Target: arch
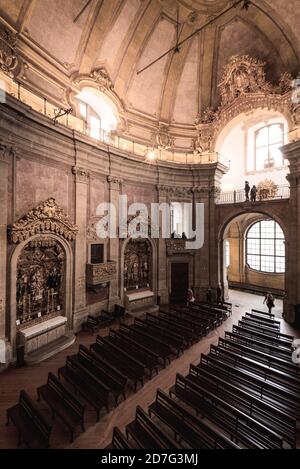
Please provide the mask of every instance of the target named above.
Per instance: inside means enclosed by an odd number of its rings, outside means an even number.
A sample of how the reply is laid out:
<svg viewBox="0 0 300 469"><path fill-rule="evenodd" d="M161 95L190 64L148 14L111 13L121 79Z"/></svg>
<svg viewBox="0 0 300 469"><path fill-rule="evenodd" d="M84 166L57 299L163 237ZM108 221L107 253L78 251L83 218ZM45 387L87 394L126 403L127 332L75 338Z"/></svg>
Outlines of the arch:
<svg viewBox="0 0 300 469"><path fill-rule="evenodd" d="M243 233L245 237L249 228L256 222L266 218L272 220L276 221L281 228L284 234L286 245L288 241L288 228L286 223L278 214L274 213L266 208L256 207L251 211L239 208L224 216L226 217L220 224L218 228L218 275L220 282L224 289L225 295L227 297L228 289L228 284L226 276L227 271L226 264L225 244L226 238L226 231L235 220L243 216L249 215L258 216L258 218L249 223L249 225ZM287 255L288 251L286 247L285 258L285 282L286 280L286 276L288 259Z"/></svg>
<svg viewBox="0 0 300 469"><path fill-rule="evenodd" d="M9 334L13 357L15 357L16 351L16 320L17 316L16 307L17 279L17 266L19 258L24 248L32 241L36 239L49 238L56 240L62 247L66 256L65 267L65 312L67 319L68 330L72 329L73 325L73 291L72 293L73 285L73 255L71 246L63 237L50 233L44 233L35 235L18 244L11 255L10 262L10 322L9 320L10 327Z"/></svg>

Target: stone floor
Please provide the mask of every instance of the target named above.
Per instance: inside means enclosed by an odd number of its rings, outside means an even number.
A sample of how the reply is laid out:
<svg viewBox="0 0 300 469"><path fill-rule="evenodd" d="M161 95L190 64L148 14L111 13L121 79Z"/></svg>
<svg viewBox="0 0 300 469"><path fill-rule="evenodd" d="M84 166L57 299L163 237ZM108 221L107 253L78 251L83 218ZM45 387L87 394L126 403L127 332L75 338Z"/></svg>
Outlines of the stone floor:
<svg viewBox="0 0 300 469"><path fill-rule="evenodd" d="M95 414L92 408L87 407L86 418L86 432L82 434L78 433L73 444L69 445L69 436L67 431L58 421L54 421L53 430L50 443L52 448L105 448L111 441L113 427L117 425L121 429L134 418L136 405L140 405L145 409L155 398L157 387L167 391L175 381L176 373L187 374L190 363L198 364L201 353L207 353L211 343L217 343L219 336L223 336L225 330L231 330L232 324L237 322L242 314L253 307L257 309L267 309L263 304L263 297L235 291L230 291L230 300L233 304L233 315L217 329L189 349L179 358L174 361L151 380L147 382L137 393L131 393L128 398L108 414L103 414L99 423L95 424ZM26 389L32 397L36 399L36 388L46 382L48 371L57 372L58 367L63 366L67 356L77 352L79 342L88 345L95 341L95 335L82 332L77 338L76 342L67 350L62 351L57 355L37 365L16 369L10 369L0 375L0 448L16 448L16 433L13 426L5 427L5 413L6 409L17 402L20 389ZM300 338L300 331L295 331L282 320L281 331ZM281 317L282 303L277 299L275 312L277 317ZM41 407L46 416L50 419L50 414L46 405L41 402ZM108 332L104 330L103 335Z"/></svg>

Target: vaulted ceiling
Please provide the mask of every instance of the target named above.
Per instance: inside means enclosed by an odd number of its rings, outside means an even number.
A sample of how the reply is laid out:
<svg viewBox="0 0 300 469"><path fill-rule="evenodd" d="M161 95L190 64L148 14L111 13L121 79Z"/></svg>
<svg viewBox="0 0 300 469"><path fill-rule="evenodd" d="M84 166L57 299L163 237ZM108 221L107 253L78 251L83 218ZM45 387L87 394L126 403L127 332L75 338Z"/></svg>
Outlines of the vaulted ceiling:
<svg viewBox="0 0 300 469"><path fill-rule="evenodd" d="M184 44L178 53L170 53L140 75L136 72L174 45L176 40L176 12L179 5L180 40L186 37L210 19L235 2L227 0L92 0L76 22L74 20L88 0L0 0L0 14L4 22L19 34L18 48L26 61L26 81L44 93L64 102L66 90L76 74L88 74L95 68L104 67L108 73L129 121L143 123L145 127L160 122L182 131L192 129L195 119L201 108L217 105L219 100L217 88L224 67L232 55L248 54L266 60L267 79L274 83L285 70L295 75L300 71L300 31L298 20L300 13L300 0L253 0L258 7L253 6L247 11L237 6Z"/></svg>

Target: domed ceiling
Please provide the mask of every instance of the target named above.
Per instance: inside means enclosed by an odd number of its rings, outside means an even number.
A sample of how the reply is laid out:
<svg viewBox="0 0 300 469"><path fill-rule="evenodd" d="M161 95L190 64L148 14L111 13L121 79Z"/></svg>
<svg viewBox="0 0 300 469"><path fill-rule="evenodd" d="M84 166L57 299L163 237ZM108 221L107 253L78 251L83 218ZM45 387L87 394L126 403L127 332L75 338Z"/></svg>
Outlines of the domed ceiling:
<svg viewBox="0 0 300 469"><path fill-rule="evenodd" d="M79 77L89 76L94 69L103 69L111 82L123 121L123 131L136 138L148 139L160 125L164 125L175 138L177 147L188 148L195 131L194 121L198 113L207 106L217 106L219 102L218 87L224 67L232 56L246 54L266 61L267 80L277 82L284 70L296 75L300 69L300 32L298 21L300 10L300 0L255 0L249 10L242 9L240 5L230 10L182 45L178 53L171 52L141 73L136 73L176 44L177 24L177 10L179 14L179 40L183 39L236 2L225 0L18 0L0 0L1 22L18 34L17 48L26 63L20 79L56 103L67 106L70 89L75 92Z"/></svg>

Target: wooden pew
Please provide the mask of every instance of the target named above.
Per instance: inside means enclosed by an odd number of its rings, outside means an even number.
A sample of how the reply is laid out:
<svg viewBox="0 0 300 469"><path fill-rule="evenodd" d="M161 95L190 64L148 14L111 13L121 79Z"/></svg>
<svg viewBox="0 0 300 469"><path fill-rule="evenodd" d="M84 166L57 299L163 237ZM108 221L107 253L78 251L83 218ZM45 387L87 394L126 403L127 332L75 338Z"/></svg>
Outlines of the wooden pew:
<svg viewBox="0 0 300 469"><path fill-rule="evenodd" d="M131 356L111 343L110 343L108 338L97 336L96 343L91 345L90 348L92 350L126 376L133 382L135 392L137 389L137 385L139 381L143 387L144 382L145 370L144 364L142 364Z"/></svg>
<svg viewBox="0 0 300 469"><path fill-rule="evenodd" d="M151 323L156 324L165 328L179 336L182 335L184 342L187 347L191 346L199 337L195 334L194 330L184 325L177 322L175 317L172 321L168 318L164 317L160 315L156 316L150 313L146 313L146 321L149 321Z"/></svg>
<svg viewBox="0 0 300 469"><path fill-rule="evenodd" d="M294 448L296 444L296 420L292 409L282 411L276 404L272 405L253 395L239 387L224 379L192 364L191 363L188 378L193 380L205 389L217 395L223 399L259 421L264 425L274 429L280 435L284 436L284 446Z"/></svg>
<svg viewBox="0 0 300 469"><path fill-rule="evenodd" d="M248 448L269 449L278 449L283 447L284 442L282 437L272 430L233 406L214 394L203 388L189 379L177 373L175 386L170 389L170 394L175 396L196 410L197 414L207 418L221 429L229 433L231 437L237 444L241 443Z"/></svg>
<svg viewBox="0 0 300 469"><path fill-rule="evenodd" d="M20 393L18 404L6 410L7 418L7 424L8 426L11 420L16 427L18 434L18 446L24 443L27 448L32 449L47 449L49 446L49 441L52 428L40 412L36 405L28 395L24 389Z"/></svg>
<svg viewBox="0 0 300 469"><path fill-rule="evenodd" d="M96 318L89 315L87 318L86 322L82 325L82 329L85 331L90 331L93 333L94 333L99 330L97 329L99 328L98 321Z"/></svg>
<svg viewBox="0 0 300 469"><path fill-rule="evenodd" d="M142 346L146 346L148 350L148 348L152 350L159 355L162 359L165 367L171 360L172 355L173 357L173 352L171 347L164 342L155 337L152 336L143 331L137 330L122 323L119 332L128 334L133 340Z"/></svg>
<svg viewBox="0 0 300 469"><path fill-rule="evenodd" d="M115 405L117 405L120 396L123 395L124 401L126 398L125 390L127 383L127 379L116 379L116 376L112 377L111 375L85 346L81 345L80 344L79 349L77 356L78 361L91 373L100 381L101 386L104 382L106 390L111 392L113 394L115 401Z"/></svg>
<svg viewBox="0 0 300 469"><path fill-rule="evenodd" d="M211 344L210 349L210 355L218 357L227 362L235 367L249 372L264 379L264 380L269 382L278 384L290 389L296 392L300 392L300 383L299 378L282 371L276 369L264 364L258 362L255 358L251 358L242 356L231 350L226 349Z"/></svg>
<svg viewBox="0 0 300 469"><path fill-rule="evenodd" d="M253 328L247 327L239 321L239 326L233 325L232 330L235 333L243 335L251 338L255 338L263 343L272 345L277 347L281 351L285 351L291 355L292 353L292 343L286 341L282 341L280 338L264 333L260 332Z"/></svg>
<svg viewBox="0 0 300 469"><path fill-rule="evenodd" d="M89 375L82 370L78 365L73 358L68 356L66 361L66 365L58 369L58 375L60 379L62 377L71 384L76 391L95 409L97 417L98 422L100 418L100 412L104 407L109 412L108 398L108 394L103 392L103 388L99 387L98 383L90 379Z"/></svg>
<svg viewBox="0 0 300 469"><path fill-rule="evenodd" d="M270 354L270 356L275 356L280 358L286 361L291 362L291 351L285 348L281 349L275 345L269 344L271 343L266 343L262 340L255 339L255 338L248 335L242 334L240 330L238 333L226 331L225 334L225 338L228 338L238 343L240 343L246 346L254 347L258 350L264 351L266 353Z"/></svg>
<svg viewBox="0 0 300 469"><path fill-rule="evenodd" d="M264 317L272 318L273 319L275 318L275 314L274 313L270 313L268 312L255 309L252 309L251 311Z"/></svg>
<svg viewBox="0 0 300 469"><path fill-rule="evenodd" d="M216 328L219 324L218 318L215 316L205 314L207 313L189 311L189 309L172 306L171 311L179 315L186 320L190 321L190 322L194 323L200 327L202 332L202 336L206 335L212 330Z"/></svg>
<svg viewBox="0 0 300 469"><path fill-rule="evenodd" d="M218 346L227 349L234 351L240 355L248 357L253 358L262 363L266 364L270 367L273 367L279 370L284 371L294 376L300 377L300 367L290 361L283 360L283 359L269 354L249 345L244 345L236 341L228 339L219 338Z"/></svg>
<svg viewBox="0 0 300 469"><path fill-rule="evenodd" d="M253 318L242 317L240 320L241 324L243 324L247 327L253 328L267 333L276 336L276 334L280 334L280 329L278 326L274 325L267 324L259 322L256 320L251 319Z"/></svg>
<svg viewBox="0 0 300 469"><path fill-rule="evenodd" d="M137 406L135 420L126 426L126 432L127 440L129 436L132 438L140 449L180 449L180 445L167 435L161 428L161 427L154 423L151 419L143 410L140 406Z"/></svg>
<svg viewBox="0 0 300 469"><path fill-rule="evenodd" d="M128 337L126 338L121 334L117 331L110 329L109 334L110 340L121 349L125 350L131 354L148 369L150 373L150 377L152 378L154 371L158 374L160 363L159 358L157 355L141 349L141 347L133 343Z"/></svg>
<svg viewBox="0 0 300 469"><path fill-rule="evenodd" d="M41 386L37 389L38 401L42 398L49 406L52 412L53 419L57 415L66 426L70 433L70 441L73 442L74 438L74 431L79 425L84 433L85 430L84 425L84 411L85 409L81 402L79 402L59 380L51 371L48 375L47 384Z"/></svg>
<svg viewBox="0 0 300 469"><path fill-rule="evenodd" d="M243 322L250 324L251 324L255 327L265 328L271 330L275 331L280 332L280 322L278 325L278 322L268 323L252 316L246 316L246 315L241 318Z"/></svg>
<svg viewBox="0 0 300 469"><path fill-rule="evenodd" d="M201 361L199 365L202 368L215 374L227 379L245 389L249 389L254 395L259 396L268 402L272 403L277 402L280 407L287 407L294 410L296 417L300 417L300 405L297 393L281 385L265 381L263 378L254 375L244 370L239 369L219 358L208 355L201 354Z"/></svg>
<svg viewBox="0 0 300 469"><path fill-rule="evenodd" d="M158 389L155 402L152 403L149 408L149 416L153 415L159 419L173 431L175 436L175 441L179 437L180 439L185 441L192 449L240 449L240 447L234 443L232 441L219 431L214 429L210 424L203 421L189 412L179 403L175 401L162 391Z"/></svg>
<svg viewBox="0 0 300 469"><path fill-rule="evenodd" d="M252 312L246 312L245 315L247 317L255 319L258 321L262 322L260 323L271 324L276 324L280 329L281 322L274 319L259 315Z"/></svg>
<svg viewBox="0 0 300 469"><path fill-rule="evenodd" d="M159 316L160 317L168 319L170 321L176 320L176 324L180 327L180 325L186 326L187 327L193 331L194 337L198 340L206 334L205 327L204 328L203 322L194 320L191 316L185 315L185 313L179 312L173 310L169 311L171 312L160 309Z"/></svg>
<svg viewBox="0 0 300 469"><path fill-rule="evenodd" d="M112 449L127 450L133 449L133 447L128 441L118 427L114 427L113 432L112 442L109 449L114 448Z"/></svg>

